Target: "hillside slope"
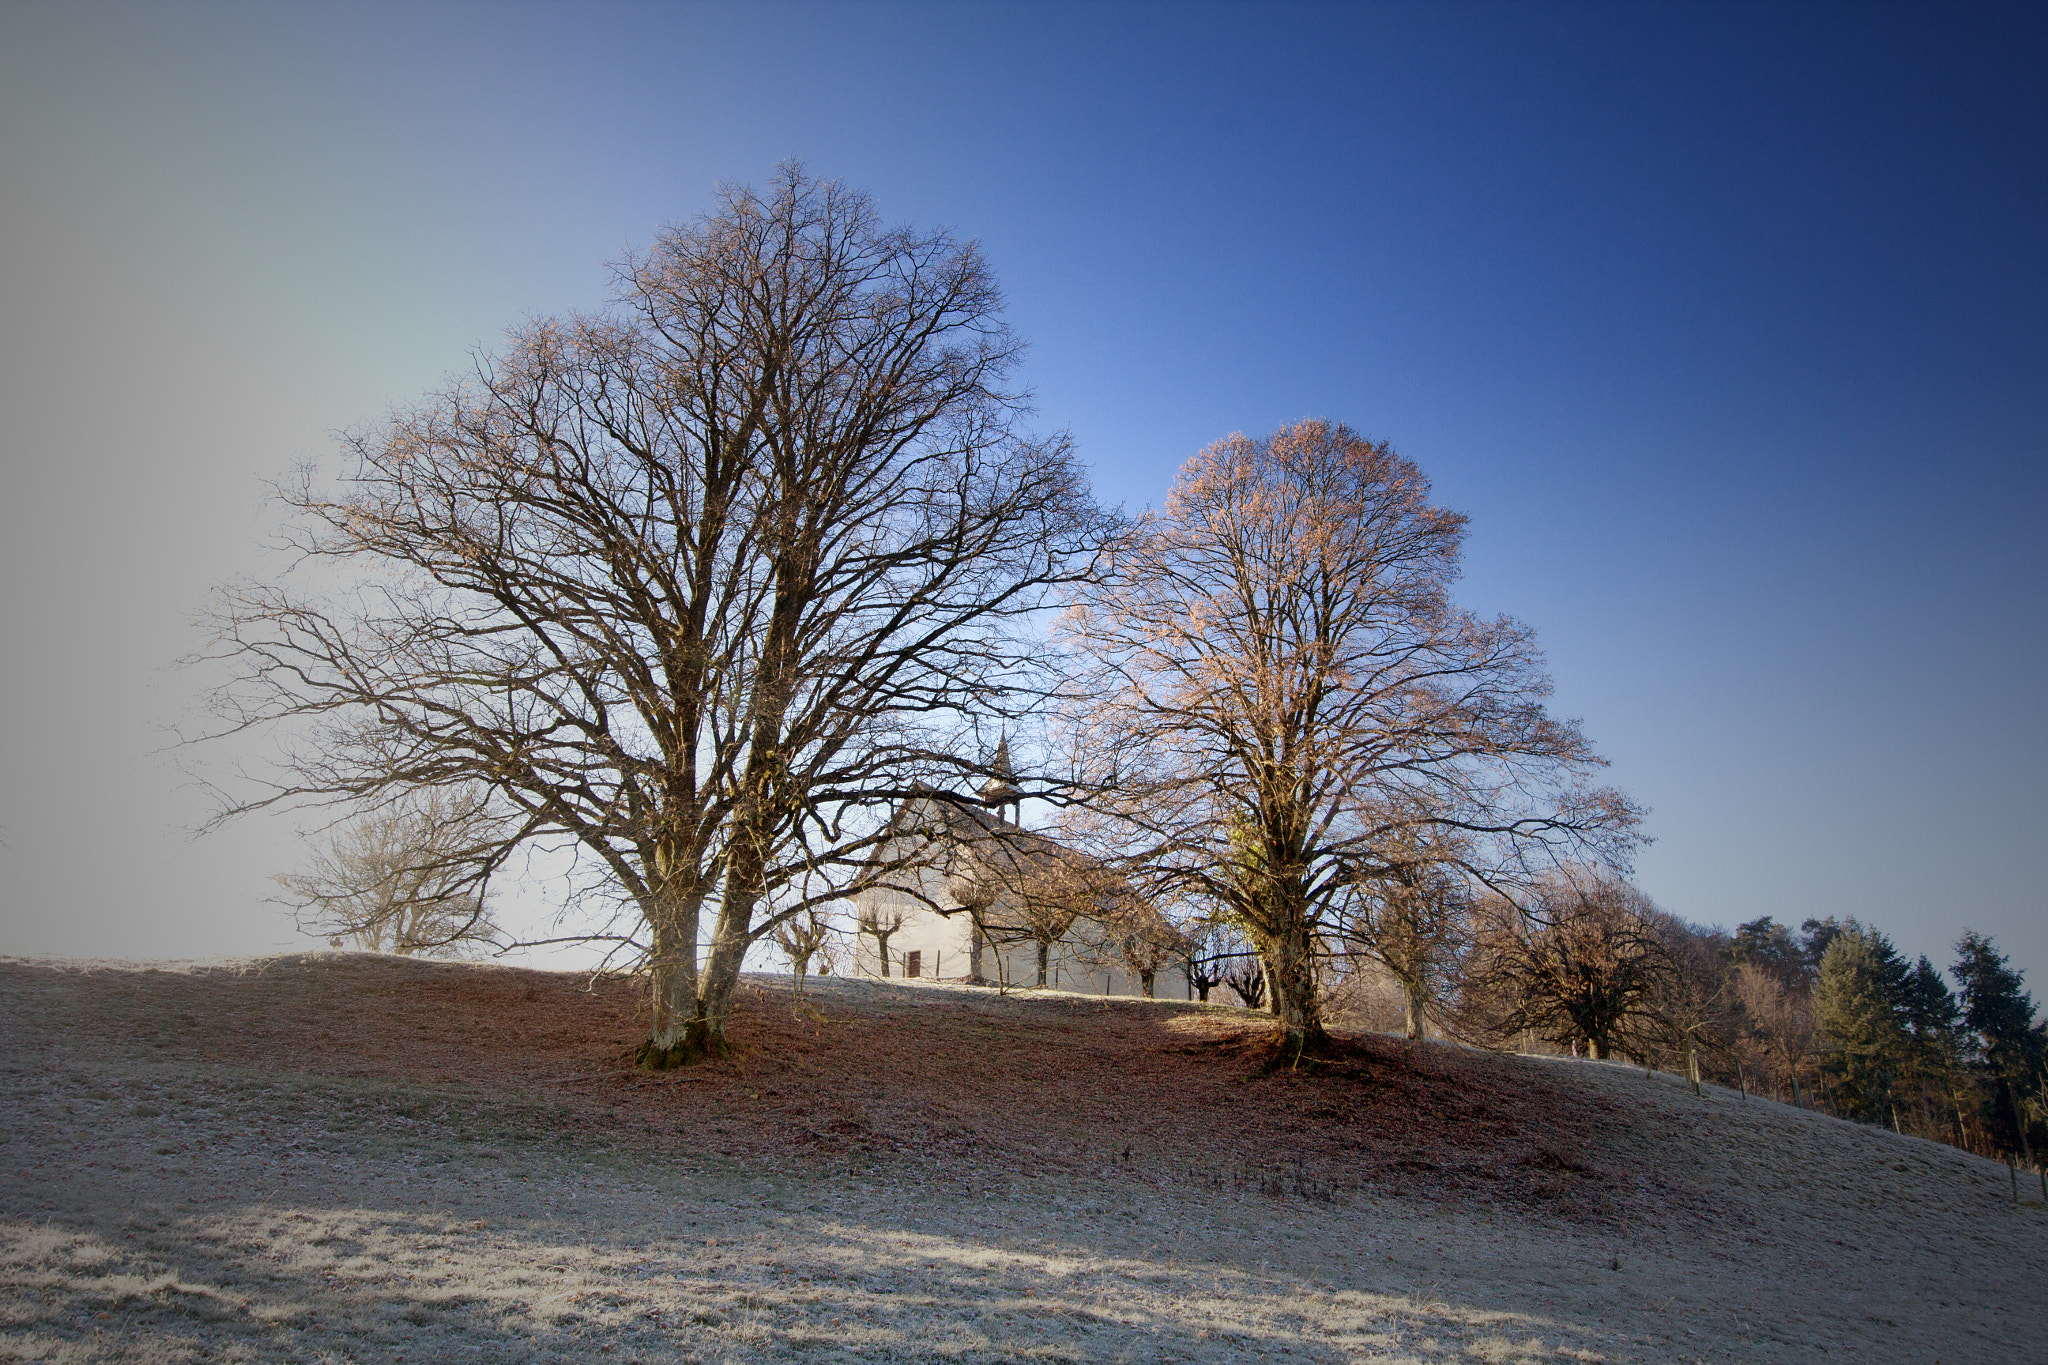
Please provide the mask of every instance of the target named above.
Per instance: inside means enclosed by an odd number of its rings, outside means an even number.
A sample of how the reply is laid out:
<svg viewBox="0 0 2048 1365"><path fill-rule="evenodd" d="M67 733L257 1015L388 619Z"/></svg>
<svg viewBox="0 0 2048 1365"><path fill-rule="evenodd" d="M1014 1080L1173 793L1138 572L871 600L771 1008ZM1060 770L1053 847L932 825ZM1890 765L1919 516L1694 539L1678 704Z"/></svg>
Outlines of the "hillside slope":
<svg viewBox="0 0 2048 1365"><path fill-rule="evenodd" d="M2048 1259L2048 1209L2012 1203L2005 1169L1933 1144L1605 1064L1501 1057L1375 1037L1353 1040L1341 1064L1271 1070L1263 1020L1235 1009L895 983L818 982L797 1002L784 979L749 978L732 1061L656 1078L632 1071L636 999L628 984L502 968L323 953L240 964L150 967L0 960L0 1360L1197 1360L2014 1361L2034 1357L2048 1333L2038 1282Z"/></svg>

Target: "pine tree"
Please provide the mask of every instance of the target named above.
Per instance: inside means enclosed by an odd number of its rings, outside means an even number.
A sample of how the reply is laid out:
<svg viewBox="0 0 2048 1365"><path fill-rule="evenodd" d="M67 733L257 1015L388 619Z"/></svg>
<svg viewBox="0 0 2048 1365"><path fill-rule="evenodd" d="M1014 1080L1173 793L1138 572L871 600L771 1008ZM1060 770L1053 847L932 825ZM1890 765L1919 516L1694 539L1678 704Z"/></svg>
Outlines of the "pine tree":
<svg viewBox="0 0 2048 1365"><path fill-rule="evenodd" d="M2039 1142L2048 1137L2041 1121L2043 1073L2048 1070L2048 1024L2034 1021L2035 1007L2021 973L2009 967L1990 939L1973 931L1965 933L1955 946L1959 959L1951 970L1962 987L1962 1021L1969 1034L1970 1063L1980 1082L1980 1115L1995 1147L2004 1152L2017 1152L2030 1162Z"/></svg>
<svg viewBox="0 0 2048 1365"><path fill-rule="evenodd" d="M1751 966L1768 973L1789 988L1806 989L1811 983L1813 967L1800 943L1788 928L1767 916L1739 925L1732 941L1732 955L1737 964Z"/></svg>
<svg viewBox="0 0 2048 1365"><path fill-rule="evenodd" d="M1820 961L1814 993L1815 1020L1824 1041L1825 1067L1838 1111L1848 1116L1875 1122L1893 1121L1892 1092L1896 1080L1910 1070L1914 1044L1906 1023L1910 970L1885 935L1852 919L1833 927Z"/></svg>
<svg viewBox="0 0 2048 1365"><path fill-rule="evenodd" d="M1960 1135L1950 1117L1962 1067L1961 1006L1937 968L1922 954L1906 980L1901 1019L1911 1039L1908 1076L1897 1092L1903 1100L1909 1092L1917 1121L1914 1126L1924 1136L1947 1138Z"/></svg>

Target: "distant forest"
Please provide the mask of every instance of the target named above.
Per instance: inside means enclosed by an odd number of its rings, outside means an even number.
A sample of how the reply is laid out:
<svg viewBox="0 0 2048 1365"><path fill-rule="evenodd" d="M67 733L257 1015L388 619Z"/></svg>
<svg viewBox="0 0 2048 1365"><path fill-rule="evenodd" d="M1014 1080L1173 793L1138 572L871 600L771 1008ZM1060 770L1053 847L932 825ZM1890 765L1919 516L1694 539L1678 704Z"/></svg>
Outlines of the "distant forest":
<svg viewBox="0 0 2048 1365"><path fill-rule="evenodd" d="M2023 976L1986 936L1966 931L1945 974L1924 955L1909 962L1884 933L1853 918L1805 919L1797 930L1764 916L1733 931L1695 926L1659 910L1624 881L1587 877L1557 880L1532 902L1533 918L1506 905L1470 907L1464 934L1440 936L1433 950L1387 953L1387 935L1328 945L1331 1016L1382 1027L1416 1026L1419 1010L1449 1035L1496 1046L1619 1058L2039 1168L2048 1144L2048 1023L2038 1022ZM1262 995L1254 979L1217 972L1241 997Z"/></svg>

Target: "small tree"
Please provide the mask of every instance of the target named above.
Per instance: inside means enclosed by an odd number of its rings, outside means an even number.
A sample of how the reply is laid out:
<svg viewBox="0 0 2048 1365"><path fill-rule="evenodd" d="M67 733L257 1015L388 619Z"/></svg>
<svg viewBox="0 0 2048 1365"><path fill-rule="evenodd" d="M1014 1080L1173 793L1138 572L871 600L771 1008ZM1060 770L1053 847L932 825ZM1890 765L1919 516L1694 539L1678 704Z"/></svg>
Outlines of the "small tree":
<svg viewBox="0 0 2048 1365"><path fill-rule="evenodd" d="M479 793L432 790L402 798L338 828L313 852L307 870L275 877L302 930L371 951L410 955L471 955L489 948L501 935L485 904L488 882L500 858L507 821L493 814Z"/></svg>
<svg viewBox="0 0 2048 1365"><path fill-rule="evenodd" d="M1386 870L1362 886L1341 922L1341 938L1382 966L1402 993L1405 1035L1412 1040L1424 1037L1426 1016L1442 1013L1449 1006L1456 983L1458 966L1471 932L1471 900L1465 879L1460 875L1465 845L1461 839L1435 846L1420 838L1421 828L1411 826L1389 841L1381 856Z"/></svg>
<svg viewBox="0 0 2048 1365"><path fill-rule="evenodd" d="M1633 886L1614 878L1583 871L1551 878L1538 885L1527 910L1498 897L1477 907L1482 922L1466 978L1464 1024L1486 1035L1504 1040L1527 1031L1563 1047L1584 1040L1593 1058L1605 1058L1620 1045L1642 1037L1670 964L1647 898Z"/></svg>
<svg viewBox="0 0 2048 1365"><path fill-rule="evenodd" d="M808 907L800 917L781 921L772 932L773 940L790 960L795 980L795 989L800 994L814 958L821 958L825 974L830 974L829 948L834 931L827 917L816 907Z"/></svg>
<svg viewBox="0 0 2048 1365"><path fill-rule="evenodd" d="M1211 923L1200 923L1184 936L1185 956L1190 984L1200 1002L1207 1004L1211 990L1225 982L1228 969L1238 946L1224 927Z"/></svg>
<svg viewBox="0 0 2048 1365"><path fill-rule="evenodd" d="M875 938L880 977L890 977L889 938L903 927L905 916L901 909L884 909L871 907L860 911L857 921L857 932Z"/></svg>
<svg viewBox="0 0 2048 1365"><path fill-rule="evenodd" d="M1776 972L1753 961L1739 961L1731 974L1730 985L1742 1013L1747 1037L1752 1045L1747 1053L1752 1065L1760 1064L1779 1089L1801 1099L1799 1079L1815 1043L1810 997L1805 987L1792 985Z"/></svg>
<svg viewBox="0 0 2048 1365"><path fill-rule="evenodd" d="M1157 974L1173 963L1185 959L1187 951L1185 939L1175 927L1149 905L1131 898L1117 905L1106 922L1106 929L1120 963L1128 973L1138 977L1144 998L1155 997Z"/></svg>
<svg viewBox="0 0 2048 1365"><path fill-rule="evenodd" d="M992 941L1030 942L1036 949L1036 987L1045 988L1049 983L1051 949L1068 938L1078 917L1094 903L1100 893L1101 870L1079 856L1046 851L1025 852L995 844L986 856L997 865L991 870L1005 921L1000 931L985 923L982 932Z"/></svg>
<svg viewBox="0 0 2048 1365"><path fill-rule="evenodd" d="M1223 982L1228 985L1243 1007L1256 1010L1266 1008L1268 1003L1268 979L1265 965L1254 955L1237 958L1223 973Z"/></svg>

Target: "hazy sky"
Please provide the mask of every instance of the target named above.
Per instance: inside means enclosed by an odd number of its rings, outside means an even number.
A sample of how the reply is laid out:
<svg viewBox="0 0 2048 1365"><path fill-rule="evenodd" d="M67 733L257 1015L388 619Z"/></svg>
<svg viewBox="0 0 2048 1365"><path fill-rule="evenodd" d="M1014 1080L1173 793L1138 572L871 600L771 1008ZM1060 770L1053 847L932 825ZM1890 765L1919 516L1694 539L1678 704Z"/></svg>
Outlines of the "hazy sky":
<svg viewBox="0 0 2048 1365"><path fill-rule="evenodd" d="M1005 285L1045 427L1070 429L1109 502L1156 504L1180 462L1219 436L1321 414L1394 442L1472 519L1466 601L1531 622L1550 652L1560 712L1578 716L1653 818L1638 880L1667 908L1702 923L1854 913L1943 964L1964 925L1991 933L2048 989L2048 920L2038 868L2048 819L2048 475L2048 9L2029 7L1416 5L85 6L12 4L0 11L0 423L4 435L5 753L0 950L153 957L265 951L302 942L265 895L295 854L289 821L256 822L188 844L204 806L154 751L193 704L194 678L166 667L195 642L186 623L219 579L265 571L263 480L426 389L525 316L601 302L607 259L792 155L874 193L885 215L978 237Z"/></svg>

